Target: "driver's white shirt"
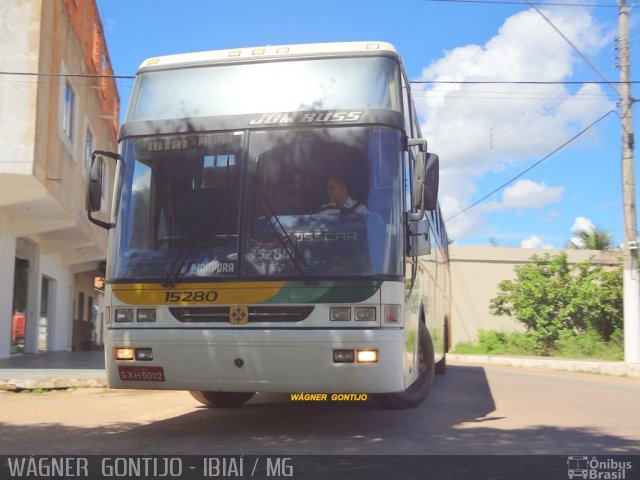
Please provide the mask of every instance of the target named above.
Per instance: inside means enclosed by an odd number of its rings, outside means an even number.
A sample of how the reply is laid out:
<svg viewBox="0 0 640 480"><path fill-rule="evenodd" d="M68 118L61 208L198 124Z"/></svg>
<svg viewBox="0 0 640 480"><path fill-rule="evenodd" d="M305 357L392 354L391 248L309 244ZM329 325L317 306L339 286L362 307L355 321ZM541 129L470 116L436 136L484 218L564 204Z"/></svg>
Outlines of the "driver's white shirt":
<svg viewBox="0 0 640 480"><path fill-rule="evenodd" d="M349 196L344 204L343 208L349 210L359 214L369 214L369 211L365 205L361 203L358 204L358 202ZM324 212L334 214L340 213L340 208L332 209L327 207L336 206L335 202L330 202L322 206L323 209L327 208ZM355 208L352 208L357 204L359 205Z"/></svg>

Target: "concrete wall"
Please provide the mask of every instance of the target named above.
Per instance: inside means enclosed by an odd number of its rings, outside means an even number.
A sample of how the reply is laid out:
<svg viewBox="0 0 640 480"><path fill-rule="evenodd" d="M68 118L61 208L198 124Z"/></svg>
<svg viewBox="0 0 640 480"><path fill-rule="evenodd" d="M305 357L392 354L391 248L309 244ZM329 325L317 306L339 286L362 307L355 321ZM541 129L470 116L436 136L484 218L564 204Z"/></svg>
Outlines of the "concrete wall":
<svg viewBox="0 0 640 480"><path fill-rule="evenodd" d="M0 173L7 174L31 175L33 168L34 154L35 123L33 115L36 109L38 86L38 77L3 76L0 88ZM0 71L37 72L39 63L40 23L42 8L42 0L3 1L0 16ZM19 184L6 183L3 188L10 188L13 197L22 195Z"/></svg>
<svg viewBox="0 0 640 480"><path fill-rule="evenodd" d="M557 250L496 247L470 247L450 245L450 252L452 291L452 345L462 342L474 341L479 330L524 331L523 326L508 317L491 315L489 311L490 300L498 294L498 282L515 278L514 267L528 262L533 255L544 256L545 254L556 255L564 250ZM596 262L606 267L619 266L623 253L614 251L567 250L569 263L578 263L594 256Z"/></svg>
<svg viewBox="0 0 640 480"><path fill-rule="evenodd" d="M18 351L33 353L41 349L64 350L72 348L74 303L82 291L86 308L90 296L95 304L102 304L101 293L94 290L93 279L99 262L106 257L107 233L87 220L84 205L89 160L87 140L93 138L91 149L117 150L116 136L119 112L119 100L114 80L108 78L66 77L70 73L107 74L112 72L95 0L20 0L3 2L0 11L0 71L37 73L41 76L5 75L0 84L0 264L3 274L0 280L0 359ZM15 261L29 256L28 271L24 270L21 278L27 278L26 327L24 346L18 349L10 343L13 312ZM65 95L68 84L74 93L73 118L71 136L64 131ZM45 346L42 339L42 278L47 280L50 290Z"/></svg>

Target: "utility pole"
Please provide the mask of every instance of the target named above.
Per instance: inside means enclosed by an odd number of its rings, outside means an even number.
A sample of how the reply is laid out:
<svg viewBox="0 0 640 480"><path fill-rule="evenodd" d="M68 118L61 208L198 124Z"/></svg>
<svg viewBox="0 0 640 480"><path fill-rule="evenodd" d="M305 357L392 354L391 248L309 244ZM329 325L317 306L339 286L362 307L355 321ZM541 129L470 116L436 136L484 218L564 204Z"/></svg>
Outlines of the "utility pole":
<svg viewBox="0 0 640 480"><path fill-rule="evenodd" d="M630 363L640 363L640 282L637 257L638 239L636 222L634 157L633 153L634 141L632 114L632 100L630 88L630 69L628 27L629 11L626 0L619 0L619 59L621 88L620 93L620 102L622 126L622 178L624 221L623 271L624 325L624 340L625 362Z"/></svg>

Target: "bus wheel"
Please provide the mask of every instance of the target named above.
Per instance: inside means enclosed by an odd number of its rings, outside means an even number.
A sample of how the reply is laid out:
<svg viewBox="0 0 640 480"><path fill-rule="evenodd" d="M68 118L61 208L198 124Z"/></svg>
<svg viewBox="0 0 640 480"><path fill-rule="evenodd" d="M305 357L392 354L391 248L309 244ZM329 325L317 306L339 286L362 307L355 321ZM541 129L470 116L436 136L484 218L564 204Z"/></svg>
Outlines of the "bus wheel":
<svg viewBox="0 0 640 480"><path fill-rule="evenodd" d="M433 382L435 368L434 351L432 342L427 329L423 322L420 322L419 329L419 377L405 392L372 395L375 401L384 408L395 409L403 409L414 408L418 406L425 400L429 393Z"/></svg>
<svg viewBox="0 0 640 480"><path fill-rule="evenodd" d="M442 359L438 361L435 365L435 374L442 374L446 373L447 364L446 363L446 355L448 348L448 341L449 343L448 334L448 322L445 318L444 331L444 336L443 355Z"/></svg>
<svg viewBox="0 0 640 480"><path fill-rule="evenodd" d="M234 407L241 406L252 398L255 394L255 392L225 392L203 391L190 391L189 393L198 401L208 407Z"/></svg>

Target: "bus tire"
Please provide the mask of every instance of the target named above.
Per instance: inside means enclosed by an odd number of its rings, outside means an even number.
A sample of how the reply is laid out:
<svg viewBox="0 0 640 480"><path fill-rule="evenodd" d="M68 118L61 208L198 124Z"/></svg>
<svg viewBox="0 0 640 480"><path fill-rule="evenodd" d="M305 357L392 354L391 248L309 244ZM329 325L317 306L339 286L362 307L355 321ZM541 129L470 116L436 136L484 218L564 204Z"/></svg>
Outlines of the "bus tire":
<svg viewBox="0 0 640 480"><path fill-rule="evenodd" d="M226 392L204 391L190 391L189 393L199 402L208 407L220 407L222 408L237 407L242 405L251 399L255 394L255 392Z"/></svg>
<svg viewBox="0 0 640 480"><path fill-rule="evenodd" d="M403 392L382 394L377 394L373 395L374 400L383 408L394 409L405 409L418 407L427 397L431 389L433 382L435 370L435 364L433 344L428 331L422 320L419 325L419 348L420 364L419 368L421 372L417 380Z"/></svg>
<svg viewBox="0 0 640 480"><path fill-rule="evenodd" d="M443 355L442 359L438 361L435 365L435 374L442 374L446 373L447 366L446 361L446 355L448 348L448 322L445 318L444 329L444 335Z"/></svg>

